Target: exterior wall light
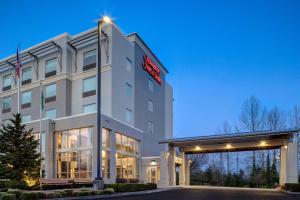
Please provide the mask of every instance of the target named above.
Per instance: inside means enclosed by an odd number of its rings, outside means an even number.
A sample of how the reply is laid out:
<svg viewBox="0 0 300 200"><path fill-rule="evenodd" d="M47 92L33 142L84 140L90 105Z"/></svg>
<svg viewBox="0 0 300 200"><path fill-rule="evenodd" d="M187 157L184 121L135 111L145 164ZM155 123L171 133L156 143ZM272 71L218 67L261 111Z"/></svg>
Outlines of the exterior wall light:
<svg viewBox="0 0 300 200"><path fill-rule="evenodd" d="M284 145L284 149L288 149L288 146L286 145Z"/></svg>
<svg viewBox="0 0 300 200"><path fill-rule="evenodd" d="M261 141L260 144L260 146L266 146L267 145L265 141Z"/></svg>
<svg viewBox="0 0 300 200"><path fill-rule="evenodd" d="M230 144L226 144L226 148L228 149L232 148L232 145Z"/></svg>
<svg viewBox="0 0 300 200"><path fill-rule="evenodd" d="M151 160L150 165L151 165L154 166L152 165L157 165L157 162L155 160Z"/></svg>
<svg viewBox="0 0 300 200"><path fill-rule="evenodd" d="M195 148L197 151L201 150L200 146L196 146Z"/></svg>

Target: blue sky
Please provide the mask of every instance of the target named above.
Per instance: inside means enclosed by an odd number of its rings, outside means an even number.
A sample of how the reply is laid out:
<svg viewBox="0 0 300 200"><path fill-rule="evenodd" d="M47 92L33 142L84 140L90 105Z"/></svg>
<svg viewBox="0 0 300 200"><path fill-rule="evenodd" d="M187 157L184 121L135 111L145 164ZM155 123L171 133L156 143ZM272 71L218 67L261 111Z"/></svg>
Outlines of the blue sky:
<svg viewBox="0 0 300 200"><path fill-rule="evenodd" d="M181 1L169 1L91 0L87 1L79 0L20 1L0 1L0 58L13 54L18 43L23 49L64 32L75 34L97 25L96 20L101 14L107 14L113 17L116 23L124 33L138 32L141 36L169 70L168 80L174 87L174 132L177 137L200 135L212 133L226 121L232 124L238 124L239 113L242 102L251 95L256 95L268 108L276 105L282 109L287 110L296 104L300 103L300 1L280 0L221 0L193 1L189 0Z"/></svg>

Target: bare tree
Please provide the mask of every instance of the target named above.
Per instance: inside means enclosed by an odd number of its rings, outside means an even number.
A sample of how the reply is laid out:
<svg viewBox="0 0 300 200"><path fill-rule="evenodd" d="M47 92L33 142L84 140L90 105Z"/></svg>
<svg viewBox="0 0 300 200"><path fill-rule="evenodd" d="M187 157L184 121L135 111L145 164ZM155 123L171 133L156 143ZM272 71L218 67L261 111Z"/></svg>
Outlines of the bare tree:
<svg viewBox="0 0 300 200"><path fill-rule="evenodd" d="M270 130L282 130L282 129L286 128L286 117L283 111L282 111L276 106L275 105L272 109L267 112L266 123L267 128Z"/></svg>
<svg viewBox="0 0 300 200"><path fill-rule="evenodd" d="M261 103L260 102L256 97L252 96L250 98L246 99L242 106L240 117L240 120L242 127L251 132L260 131L264 129L265 123L266 109L262 107Z"/></svg>
<svg viewBox="0 0 300 200"><path fill-rule="evenodd" d="M261 104L259 100L256 97L252 96L245 100L243 104L241 109L240 120L242 127L251 132L254 132L263 130L265 126L266 110ZM258 177L256 163L256 153L254 150L252 153L252 182L254 183L261 178ZM259 157L264 158L264 154ZM263 167L264 166L264 162L262 162ZM260 152L261 155L264 152Z"/></svg>

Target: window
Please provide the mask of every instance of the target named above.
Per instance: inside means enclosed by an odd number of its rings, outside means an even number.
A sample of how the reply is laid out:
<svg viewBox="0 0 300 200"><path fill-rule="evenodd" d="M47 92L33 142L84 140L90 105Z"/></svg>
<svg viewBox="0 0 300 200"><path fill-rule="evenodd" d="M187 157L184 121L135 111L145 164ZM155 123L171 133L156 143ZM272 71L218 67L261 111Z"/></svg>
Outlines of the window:
<svg viewBox="0 0 300 200"><path fill-rule="evenodd" d="M57 168L57 178L88 178L88 179L92 178L92 132L93 128L82 128L80 129L74 129L65 131L61 131L57 132L56 141L57 146L56 147L57 154L56 158Z"/></svg>
<svg viewBox="0 0 300 200"><path fill-rule="evenodd" d="M52 102L50 101L55 101L56 99L56 84L54 83L55 84L47 85L45 88L45 103Z"/></svg>
<svg viewBox="0 0 300 200"><path fill-rule="evenodd" d="M110 130L106 129L107 128L102 128L102 146L105 147L109 147L111 146L111 142L110 138L111 138L110 134Z"/></svg>
<svg viewBox="0 0 300 200"><path fill-rule="evenodd" d="M153 92L154 91L154 87L153 80L152 79L148 79L148 89Z"/></svg>
<svg viewBox="0 0 300 200"><path fill-rule="evenodd" d="M91 96L96 94L96 91L97 83L95 75L94 77L87 78L83 80L83 97L86 97Z"/></svg>
<svg viewBox="0 0 300 200"><path fill-rule="evenodd" d="M28 68L24 68L22 71L22 85L24 85L30 83L31 83L32 70L31 69L33 68L29 67Z"/></svg>
<svg viewBox="0 0 300 200"><path fill-rule="evenodd" d="M96 110L96 103L91 103L93 104L83 105L83 113L89 113L97 111Z"/></svg>
<svg viewBox="0 0 300 200"><path fill-rule="evenodd" d="M140 144L139 146L139 141L135 139L119 133L116 133L116 148L117 152L116 163L117 178L132 179L137 179L139 174L138 165L139 158L139 154L140 150L139 151Z"/></svg>
<svg viewBox="0 0 300 200"><path fill-rule="evenodd" d="M1 90L5 91L11 89L12 79L12 77L10 73L9 75L7 75L3 76L3 89Z"/></svg>
<svg viewBox="0 0 300 200"><path fill-rule="evenodd" d="M149 121L148 124L148 132L149 134L153 134L154 132L154 125L152 121Z"/></svg>
<svg viewBox="0 0 300 200"><path fill-rule="evenodd" d="M25 123L31 121L31 115L30 114L28 115L23 115L22 118L22 123Z"/></svg>
<svg viewBox="0 0 300 200"><path fill-rule="evenodd" d="M132 85L128 83L126 83L126 95L129 97L133 96L132 95Z"/></svg>
<svg viewBox="0 0 300 200"><path fill-rule="evenodd" d="M132 62L127 56L126 61L126 70L129 72L131 72L132 66Z"/></svg>
<svg viewBox="0 0 300 200"><path fill-rule="evenodd" d="M91 69L96 67L96 51L95 49L84 53L83 56L83 71Z"/></svg>
<svg viewBox="0 0 300 200"><path fill-rule="evenodd" d="M45 117L51 119L55 119L56 117L56 109L49 109L51 110L46 110L45 113Z"/></svg>
<svg viewBox="0 0 300 200"><path fill-rule="evenodd" d="M51 76L56 75L56 70L58 65L58 61L57 58L53 58L53 59L46 61L45 70L45 76L46 78Z"/></svg>
<svg viewBox="0 0 300 200"><path fill-rule="evenodd" d="M125 118L126 122L131 123L132 123L132 110L131 110L127 108L126 109Z"/></svg>
<svg viewBox="0 0 300 200"><path fill-rule="evenodd" d="M23 108L27 108L31 106L31 99L32 95L31 91L27 91L22 93L22 97L21 101L22 103L21 107Z"/></svg>
<svg viewBox="0 0 300 200"><path fill-rule="evenodd" d="M3 103L2 101L3 105L2 106L2 112L4 113L12 111L11 110L11 97L6 97L2 99Z"/></svg>
<svg viewBox="0 0 300 200"><path fill-rule="evenodd" d="M148 110L151 112L153 112L153 104L151 100L149 100L148 103Z"/></svg>

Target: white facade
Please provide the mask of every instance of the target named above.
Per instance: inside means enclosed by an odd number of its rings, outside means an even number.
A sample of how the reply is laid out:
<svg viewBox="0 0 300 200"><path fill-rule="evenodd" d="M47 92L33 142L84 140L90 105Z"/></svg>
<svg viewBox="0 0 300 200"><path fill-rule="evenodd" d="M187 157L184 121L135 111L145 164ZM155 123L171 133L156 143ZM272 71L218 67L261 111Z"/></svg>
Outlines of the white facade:
<svg viewBox="0 0 300 200"><path fill-rule="evenodd" d="M101 41L101 109L103 130L102 159L103 177L106 183L110 183L123 179L136 179L142 182L159 182L160 174L160 151L164 150L164 146L158 144L160 140L172 137L173 133L173 96L172 87L166 82L165 78L167 71L157 58L137 34L123 35L116 26L107 24L103 28L104 34ZM96 161L97 154L96 150L97 134L96 120L97 96L98 92L96 87L97 73L97 41L95 28L74 36L65 33L21 52L22 69L31 68L30 81L26 79L21 85L21 92L31 91L31 103L24 105L21 98L21 113L27 119L26 124L28 128L33 128L35 133L40 133L40 115L41 89L45 97L45 108L42 112L43 118L41 127L45 140L42 145L45 152L45 178L77 179L75 178L95 179L97 166ZM14 73L15 55L0 60L0 86L2 90L0 97L2 111L0 117L1 121L6 123L17 110L17 85L13 80ZM143 59L146 54L160 71L161 85L143 67ZM5 86L4 75L12 75L10 87ZM148 101L152 101L153 111L148 111ZM7 97L11 99L9 103L4 102Z"/></svg>

